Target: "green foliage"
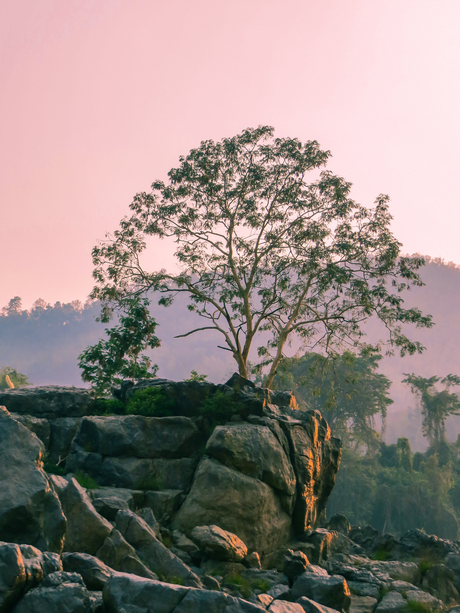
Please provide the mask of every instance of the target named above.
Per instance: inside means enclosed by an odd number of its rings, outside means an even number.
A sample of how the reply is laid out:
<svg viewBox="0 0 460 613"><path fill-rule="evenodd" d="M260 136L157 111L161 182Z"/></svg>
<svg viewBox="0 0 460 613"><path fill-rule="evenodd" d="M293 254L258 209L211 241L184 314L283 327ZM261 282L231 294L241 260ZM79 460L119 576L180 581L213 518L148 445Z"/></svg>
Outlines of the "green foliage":
<svg viewBox="0 0 460 613"><path fill-rule="evenodd" d="M81 470L77 470L74 475L75 478L80 485L81 486L86 489L97 489L99 486L95 480L85 472Z"/></svg>
<svg viewBox="0 0 460 613"><path fill-rule="evenodd" d="M433 609L429 604L412 600L407 602L407 609L408 613L436 613L442 609Z"/></svg>
<svg viewBox="0 0 460 613"><path fill-rule="evenodd" d="M374 428L374 417L379 414L384 426L388 406L393 402L388 395L391 382L382 374L376 372L382 356L370 347L363 347L358 355L349 351L327 357L316 353L306 353L303 357L282 359L274 382L274 388L292 390L300 403L309 410L319 410L330 426L334 434L341 437L346 445L356 447L365 444L369 450L375 451L381 441Z"/></svg>
<svg viewBox="0 0 460 613"><path fill-rule="evenodd" d="M250 597L251 593L251 582L247 579L238 573L232 573L224 576L224 585L232 587L236 587L241 594L246 599Z"/></svg>
<svg viewBox="0 0 460 613"><path fill-rule="evenodd" d="M253 579L251 582L251 586L252 590L259 590L263 593L267 592L270 589L271 585L266 579Z"/></svg>
<svg viewBox="0 0 460 613"><path fill-rule="evenodd" d="M168 397L163 390L157 387L149 387L135 391L132 397L126 405L125 414L141 415L151 417L165 417L173 415L175 405L174 400Z"/></svg>
<svg viewBox="0 0 460 613"><path fill-rule="evenodd" d="M420 402L423 419L422 425L423 433L430 441L430 445L438 445L444 440L445 434L445 421L449 415L458 415L460 408L460 401L457 394L449 391L450 387L460 385L460 376L450 374L443 378L436 376L425 378L411 374L405 374L406 378L402 381L411 387L412 392L418 396ZM438 390L435 385L440 382L444 389Z"/></svg>
<svg viewBox="0 0 460 613"><path fill-rule="evenodd" d="M0 390L5 390L10 388L7 382L6 377L8 376L15 388L25 387L32 384L29 381L27 376L16 371L17 370L8 366L0 369Z"/></svg>
<svg viewBox="0 0 460 613"><path fill-rule="evenodd" d="M218 330L237 364L240 374L247 378L249 351L259 338L259 368L269 367L264 386L270 387L285 346L295 336L307 346L358 343L361 337L360 323L375 315L390 332L389 344L403 354L421 351L423 346L402 334L400 324L414 324L418 327L431 327L431 319L416 309L404 309L401 294L412 285L423 285L416 271L425 263L422 258L409 258L400 256L400 244L391 234L387 195L378 195L373 209L364 208L350 198L351 183L324 169L331 152L321 150L317 141L302 142L291 138L275 138L273 127L260 126L219 142L206 141L180 160L180 166L169 172L169 183L154 182L150 193L137 193L130 207L133 215L122 220L112 239L92 249L96 284L91 297L101 299L108 308L130 297L154 290L162 294L159 303L169 307L178 291L188 293L190 300L188 308L204 319L204 324L179 336L209 329ZM180 272L145 271L140 264L141 254L151 237L173 237Z"/></svg>
<svg viewBox="0 0 460 613"><path fill-rule="evenodd" d="M121 401L117 399L113 398L96 398L93 403L91 411L93 415L107 416L112 415L121 415L125 414L126 410L126 405Z"/></svg>
<svg viewBox="0 0 460 613"><path fill-rule="evenodd" d="M185 379L184 380L184 381L191 382L202 382L206 380L208 376L209 375L199 374L196 372L198 371L192 370L189 378Z"/></svg>
<svg viewBox="0 0 460 613"><path fill-rule="evenodd" d="M160 479L157 475L149 474L135 483L136 487L134 488L140 490L153 491L160 491L166 488L165 487L162 479Z"/></svg>
<svg viewBox="0 0 460 613"><path fill-rule="evenodd" d="M234 399L233 395L220 390L217 390L214 395L208 397L200 408L200 414L204 417L208 418L213 424L222 423L230 420L232 416L239 413L241 409L241 407Z"/></svg>
<svg viewBox="0 0 460 613"><path fill-rule="evenodd" d="M378 561L386 561L391 559L391 553L384 549L377 549L372 556L372 559Z"/></svg>
<svg viewBox="0 0 460 613"><path fill-rule="evenodd" d="M119 325L112 328L106 328L107 340L100 340L96 345L86 348L79 357L79 366L82 371L82 379L90 383L96 395L100 395L110 392L111 386L120 383L125 378L137 379L144 378L152 378L156 376L157 366L153 366L149 357L140 355L145 349L158 347L160 343L154 332L157 324L148 311L149 301L138 297L122 299L118 306L122 313ZM102 321L108 321L110 315L106 308L102 316Z"/></svg>
<svg viewBox="0 0 460 613"><path fill-rule="evenodd" d="M340 512L345 514L353 525L361 525L370 524L378 530L399 534L414 528L425 529L427 533L434 534L447 539L456 540L460 533L460 523L451 500L450 493L455 483L460 481L460 467L453 462L440 467L436 453L428 452L424 454L418 470L410 466L411 451L407 439L399 439L398 443L393 445L382 445L380 452L373 457L369 456L363 457L349 449L344 450L341 466L334 489L328 501L328 516Z"/></svg>

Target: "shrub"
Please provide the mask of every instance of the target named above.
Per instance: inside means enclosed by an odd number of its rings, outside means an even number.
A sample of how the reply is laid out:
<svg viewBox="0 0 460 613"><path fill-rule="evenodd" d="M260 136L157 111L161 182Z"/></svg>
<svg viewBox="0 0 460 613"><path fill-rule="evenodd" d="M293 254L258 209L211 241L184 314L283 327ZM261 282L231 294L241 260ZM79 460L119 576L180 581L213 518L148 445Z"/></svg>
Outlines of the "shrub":
<svg viewBox="0 0 460 613"><path fill-rule="evenodd" d="M233 395L219 390L214 393L214 395L206 399L200 410L201 415L210 419L214 423L221 423L230 420L232 416L239 413L242 407L234 400Z"/></svg>
<svg viewBox="0 0 460 613"><path fill-rule="evenodd" d="M115 414L117 415L121 415L125 414L126 408L125 404L121 401L116 399L106 398L97 398L94 402L92 409L92 414L95 415L106 416Z"/></svg>
<svg viewBox="0 0 460 613"><path fill-rule="evenodd" d="M172 416L174 413L175 404L173 399L167 397L164 391L157 387L149 387L144 389L135 391L132 397L128 402L125 412L127 414L140 415L152 417L161 417Z"/></svg>
<svg viewBox="0 0 460 613"><path fill-rule="evenodd" d="M99 487L96 481L86 473L81 470L75 472L74 476L77 481L80 485L82 487L86 489L96 489Z"/></svg>
<svg viewBox="0 0 460 613"><path fill-rule="evenodd" d="M61 476L65 476L66 473L65 464L60 465L55 463L50 459L48 455L45 455L43 459L43 467L42 467L45 472L49 474L53 474Z"/></svg>
<svg viewBox="0 0 460 613"><path fill-rule="evenodd" d="M232 573L224 577L224 585L231 587L236 587L244 598L249 598L251 593L251 584L249 580L243 577L237 573Z"/></svg>

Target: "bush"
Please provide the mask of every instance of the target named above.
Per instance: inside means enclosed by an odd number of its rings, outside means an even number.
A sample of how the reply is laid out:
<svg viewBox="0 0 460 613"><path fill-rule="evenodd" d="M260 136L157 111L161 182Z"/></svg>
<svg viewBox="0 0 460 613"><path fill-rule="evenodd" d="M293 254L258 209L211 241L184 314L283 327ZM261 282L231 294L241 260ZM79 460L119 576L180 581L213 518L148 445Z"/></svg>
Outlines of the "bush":
<svg viewBox="0 0 460 613"><path fill-rule="evenodd" d="M164 391L157 387L149 387L144 389L135 391L132 397L128 402L125 411L126 414L139 415L151 417L164 417L174 415L175 404L173 399L167 397Z"/></svg>
<svg viewBox="0 0 460 613"><path fill-rule="evenodd" d="M80 485L82 487L86 489L96 489L99 487L96 481L86 473L81 470L75 472L74 476L77 481Z"/></svg>
<svg viewBox="0 0 460 613"><path fill-rule="evenodd" d="M239 413L242 407L234 400L233 395L220 390L217 390L214 395L206 399L204 403L200 409L200 413L202 416L210 419L212 423L222 423L230 420L232 416Z"/></svg>
<svg viewBox="0 0 460 613"><path fill-rule="evenodd" d="M117 415L121 415L125 414L126 408L125 404L121 401L116 399L106 398L97 398L94 402L92 409L92 414L99 416Z"/></svg>
<svg viewBox="0 0 460 613"><path fill-rule="evenodd" d="M48 455L45 455L43 459L43 469L46 473L61 476L65 476L66 474L65 464L60 465L56 464L50 459Z"/></svg>

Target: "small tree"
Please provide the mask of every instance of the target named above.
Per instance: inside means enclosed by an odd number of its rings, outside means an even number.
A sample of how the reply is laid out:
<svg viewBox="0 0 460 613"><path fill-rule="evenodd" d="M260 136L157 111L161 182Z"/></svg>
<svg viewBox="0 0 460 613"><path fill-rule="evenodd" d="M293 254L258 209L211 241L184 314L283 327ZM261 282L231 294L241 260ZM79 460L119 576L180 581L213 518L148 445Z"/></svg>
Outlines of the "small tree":
<svg viewBox="0 0 460 613"><path fill-rule="evenodd" d="M411 285L422 285L416 270L424 263L421 258L400 257L400 243L391 235L387 196L377 197L375 209L367 209L350 199L350 183L326 170L319 172L331 155L312 140L304 144L294 138L274 138L272 127L258 127L218 142L206 141L180 160L179 167L169 172L170 183L154 182L150 193L138 193L131 205L132 216L121 221L120 227L107 242L93 248L94 276L97 283L92 295L109 307L126 296L139 296L153 290L162 294L159 304L168 306L179 292L186 292L190 298L189 309L203 318L206 323L177 337L208 329L219 331L235 360L241 375L248 378L248 357L256 337L264 340L258 347L259 367L269 367L264 384L271 385L287 344L296 335L307 347L358 342L361 336L360 324L375 314L389 330L389 344L411 354L424 348L404 335L399 324L412 323L419 327L431 326L431 320L416 309L404 309L401 293ZM150 236L173 238L180 272L148 272L143 268L140 257Z"/></svg>
<svg viewBox="0 0 460 613"><path fill-rule="evenodd" d="M19 372L11 367L8 366L0 369L0 390L5 390L10 388L7 381L7 375L14 386L14 388L18 388L27 386L32 384L29 381L27 376Z"/></svg>
<svg viewBox="0 0 460 613"><path fill-rule="evenodd" d="M100 340L96 345L88 347L79 357L79 367L83 370L82 379L90 383L97 396L109 392L112 385L120 383L125 377L134 379L155 377L158 367L153 365L149 357L140 355L145 349L158 347L160 343L154 333L157 324L148 311L148 303L146 299L134 298L124 300L119 306L125 314L120 316L119 325L110 329L106 328L107 340Z"/></svg>
<svg viewBox="0 0 460 613"><path fill-rule="evenodd" d="M443 378L436 376L425 378L411 374L404 373L406 377L402 382L409 385L413 393L417 395L420 403L423 420L422 423L423 434L429 439L431 445L438 447L445 437L445 421L449 415L459 415L460 401L457 394L449 391L450 387L460 385L460 376L450 374ZM438 390L435 385L440 382L444 389Z"/></svg>

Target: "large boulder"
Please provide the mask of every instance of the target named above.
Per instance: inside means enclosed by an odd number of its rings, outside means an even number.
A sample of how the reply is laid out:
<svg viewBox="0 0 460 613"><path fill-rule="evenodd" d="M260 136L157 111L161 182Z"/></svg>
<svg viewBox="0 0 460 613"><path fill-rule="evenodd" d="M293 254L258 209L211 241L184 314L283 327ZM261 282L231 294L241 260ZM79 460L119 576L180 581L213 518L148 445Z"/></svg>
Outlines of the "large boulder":
<svg viewBox="0 0 460 613"><path fill-rule="evenodd" d="M140 578L130 575L120 573L111 577L104 587L103 594L104 605L109 613L139 613L143 611L154 613L261 613L265 612L265 607L248 602L242 599L233 597L224 592L206 590L193 588Z"/></svg>
<svg viewBox="0 0 460 613"><path fill-rule="evenodd" d="M214 430L206 445L206 453L227 466L231 467L247 475L258 479L289 496L294 496L296 489L296 478L290 461L280 443L270 429L266 426L242 423L222 426L217 426Z"/></svg>
<svg viewBox="0 0 460 613"><path fill-rule="evenodd" d="M239 562L245 558L248 552L247 548L244 542L235 535L216 526L197 526L192 530L191 537L194 542L198 545L200 549L214 559L219 560L235 562Z"/></svg>
<svg viewBox="0 0 460 613"><path fill-rule="evenodd" d="M176 577L182 580L186 585L201 586L200 579L179 557L175 555L158 540L154 532L143 519L132 512L127 510L117 512L116 520L116 524L119 531L126 540L135 550L140 559L151 569L159 575L166 577Z"/></svg>
<svg viewBox="0 0 460 613"><path fill-rule="evenodd" d="M296 579L291 589L291 597L295 601L305 596L323 605L344 612L348 612L351 600L350 593L347 583L343 576L335 575L331 576L309 572L305 572Z"/></svg>
<svg viewBox="0 0 460 613"><path fill-rule="evenodd" d="M190 535L195 526L208 525L216 525L223 529L236 534L247 545L249 550L263 554L277 548L281 544L287 541L291 526L291 519L283 508L279 498L271 487L259 480L228 467L213 459L204 457L198 466L190 492L172 522L172 527Z"/></svg>
<svg viewBox="0 0 460 613"><path fill-rule="evenodd" d="M43 551L62 552L66 522L58 497L46 474L41 468L44 451L43 443L24 426L14 419L4 407L0 407L0 486L0 541L33 545Z"/></svg>
<svg viewBox="0 0 460 613"><path fill-rule="evenodd" d="M61 497L68 523L65 544L65 551L86 553L94 555L106 538L112 532L113 526L98 513L92 504L85 490L79 484L73 477Z"/></svg>
<svg viewBox="0 0 460 613"><path fill-rule="evenodd" d="M92 613L91 599L88 591L85 586L81 576L75 573L61 572L52 573L42 582L40 586L28 592L15 607L12 613L61 613L65 612L80 613Z"/></svg>
<svg viewBox="0 0 460 613"><path fill-rule="evenodd" d="M4 405L10 413L17 413L21 415L31 415L39 418L72 417L81 417L88 414L91 410L93 400L88 389L68 387L52 386L44 386L28 388L4 390L0 391L0 405Z"/></svg>

